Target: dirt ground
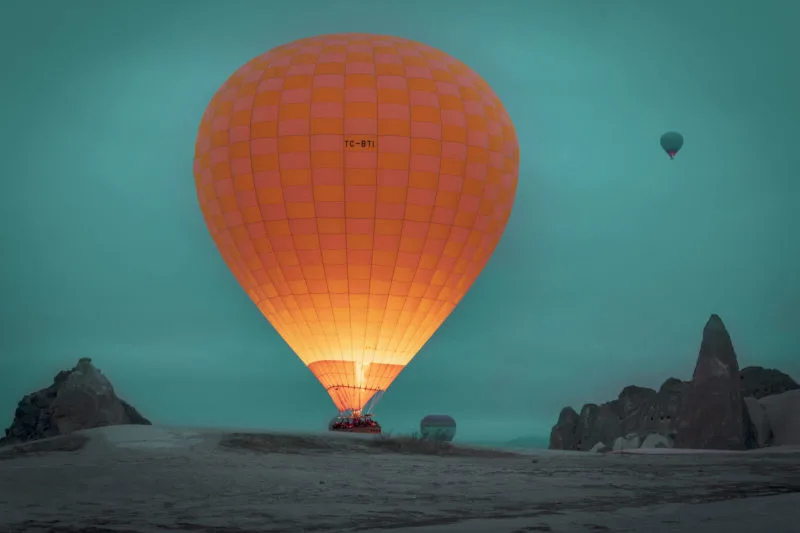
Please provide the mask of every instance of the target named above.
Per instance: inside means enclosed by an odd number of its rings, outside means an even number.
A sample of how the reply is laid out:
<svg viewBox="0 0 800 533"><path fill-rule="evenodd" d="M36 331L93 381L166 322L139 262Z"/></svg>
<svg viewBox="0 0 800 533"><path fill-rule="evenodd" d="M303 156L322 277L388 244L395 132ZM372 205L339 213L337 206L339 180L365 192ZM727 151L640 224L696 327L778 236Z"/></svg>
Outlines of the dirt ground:
<svg viewBox="0 0 800 533"><path fill-rule="evenodd" d="M180 532L253 533L347 532L438 533L622 532L673 533L798 533L800 529L800 448L779 448L739 453L596 454L542 451L514 454L501 451L440 446L404 439L339 438L323 435L211 432L168 428L124 426L87 431L77 435L0 449L0 530L4 533L31 532L149 533Z"/></svg>

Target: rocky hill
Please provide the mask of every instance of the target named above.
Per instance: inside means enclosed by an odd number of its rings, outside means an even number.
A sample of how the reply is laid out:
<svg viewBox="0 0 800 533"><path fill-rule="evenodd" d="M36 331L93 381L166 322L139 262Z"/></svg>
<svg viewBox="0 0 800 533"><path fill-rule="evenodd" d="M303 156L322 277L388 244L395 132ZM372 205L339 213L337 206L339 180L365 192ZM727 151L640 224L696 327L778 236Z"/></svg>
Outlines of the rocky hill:
<svg viewBox="0 0 800 533"><path fill-rule="evenodd" d="M788 414L800 410L800 385L787 375L777 370L758 367L748 367L740 370L733 343L720 317L713 314L705 326L696 367L691 381L668 378L658 390L635 386L624 387L617 399L601 404L585 404L579 413L570 407L563 408L551 432L549 448L584 451L605 451L644 447L677 447L699 449L747 449L777 444L800 444L800 417L793 417Z"/></svg>
<svg viewBox="0 0 800 533"><path fill-rule="evenodd" d="M0 440L0 446L66 434L79 430L102 426L132 424L151 424L133 406L118 398L110 381L94 366L90 358L81 358L72 370L58 372L51 386L24 396L18 405L11 426L5 430L5 437Z"/></svg>

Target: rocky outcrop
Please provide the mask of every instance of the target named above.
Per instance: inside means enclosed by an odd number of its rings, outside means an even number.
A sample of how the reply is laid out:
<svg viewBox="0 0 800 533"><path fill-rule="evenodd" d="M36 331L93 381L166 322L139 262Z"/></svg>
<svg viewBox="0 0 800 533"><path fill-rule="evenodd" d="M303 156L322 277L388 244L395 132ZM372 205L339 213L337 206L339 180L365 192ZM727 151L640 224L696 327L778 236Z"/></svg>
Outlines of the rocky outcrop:
<svg viewBox="0 0 800 533"><path fill-rule="evenodd" d="M646 387L630 386L624 388L616 400L602 404L585 404L579 416L571 407L564 408L550 434L550 449L590 451L598 442L612 443L612 447L621 446L624 439L633 442L633 435L644 445L648 438L653 445L657 442L663 445L702 448L743 449L770 445L773 441L772 431L767 415L759 414L766 409L760 402L754 404L745 398L764 398L763 394L798 390L798 384L785 374L776 370L750 366L739 371L737 358L731 339L719 316L712 315L705 327L693 378L688 382L673 378L667 379L657 391Z"/></svg>
<svg viewBox="0 0 800 533"><path fill-rule="evenodd" d="M556 424L551 432L549 445L549 449L553 449L572 450L576 449L576 435L579 418L579 416L572 407L564 407L560 413Z"/></svg>
<svg viewBox="0 0 800 533"><path fill-rule="evenodd" d="M757 447L754 430L741 392L738 360L730 337L720 317L712 314L704 329L700 351L691 383L684 396L678 416L678 424L675 446L679 448L739 450Z"/></svg>
<svg viewBox="0 0 800 533"><path fill-rule="evenodd" d="M785 445L800 445L800 390L792 390L779 394L766 397L759 400L764 409L772 437L772 445L778 446Z"/></svg>
<svg viewBox="0 0 800 533"><path fill-rule="evenodd" d="M667 437L663 435L659 434L650 434L645 438L640 447L645 449L668 448L672 448L673 444L671 440Z"/></svg>
<svg viewBox="0 0 800 533"><path fill-rule="evenodd" d="M623 437L619 437L614 441L613 448L612 446L613 451L620 451L630 449L638 449L641 444L641 440L638 434L632 433Z"/></svg>
<svg viewBox="0 0 800 533"><path fill-rule="evenodd" d="M800 390L800 385L789 376L781 371L774 369L765 368L758 366L751 366L742 369L740 373L740 388L744 397L752 397L758 399L778 394L792 390Z"/></svg>
<svg viewBox="0 0 800 533"><path fill-rule="evenodd" d="M589 452L594 453L605 453L611 450L602 442L597 442L589 451Z"/></svg>
<svg viewBox="0 0 800 533"><path fill-rule="evenodd" d="M754 429L757 447L763 447L771 445L773 440L773 434L770 422L767 416L765 408L758 399L751 397L745 397L744 402Z"/></svg>
<svg viewBox="0 0 800 533"><path fill-rule="evenodd" d="M580 414L575 434L576 438L574 449L581 451L585 451L589 450L598 442L612 442L617 432L620 420L619 414L617 409L613 402L601 405L591 404L584 405Z"/></svg>
<svg viewBox="0 0 800 533"><path fill-rule="evenodd" d="M637 412L637 416L633 417L622 429L624 433L636 432L642 436L653 433L661 434L674 437L677 427L677 417L681 404L684 392L688 384L674 378L668 378L661 386L656 393L646 398Z"/></svg>
<svg viewBox="0 0 800 533"><path fill-rule="evenodd" d="M641 407L644 404L655 396L656 391L649 388L632 385L624 388L618 396L618 401L619 407L624 419L636 413Z"/></svg>
<svg viewBox="0 0 800 533"><path fill-rule="evenodd" d="M5 437L0 440L0 446L10 444L67 434L79 430L102 426L132 424L150 425L149 421L145 418L132 406L118 398L110 381L94 366L89 358L82 358L72 370L59 372L55 377L53 384L46 388L27 395L19 402L11 426L5 430Z"/></svg>
<svg viewBox="0 0 800 533"><path fill-rule="evenodd" d="M590 450L597 442L615 443L619 439L634 435L641 439L652 433L662 434L670 438L674 438L677 412L680 406L681 395L687 384L674 378L668 378L658 391L649 388L634 386L625 387L620 393L617 399L600 405L594 404L584 405L579 416L569 407L563 409L558 422L552 429L550 439L550 449L558 449L584 451Z"/></svg>

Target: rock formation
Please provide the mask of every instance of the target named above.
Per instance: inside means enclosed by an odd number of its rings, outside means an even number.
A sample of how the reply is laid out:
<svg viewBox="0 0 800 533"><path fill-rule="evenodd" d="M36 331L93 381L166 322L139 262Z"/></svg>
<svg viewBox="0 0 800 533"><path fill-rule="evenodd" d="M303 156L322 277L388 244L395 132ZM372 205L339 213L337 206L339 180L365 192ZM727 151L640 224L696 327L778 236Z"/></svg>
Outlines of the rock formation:
<svg viewBox="0 0 800 533"><path fill-rule="evenodd" d="M778 446L783 445L800 445L800 390L792 390L766 397L759 400L764 409L771 433L772 445Z"/></svg>
<svg viewBox="0 0 800 533"><path fill-rule="evenodd" d="M550 449L559 449L585 451L590 450L598 442L616 443L617 439L628 438L634 433L640 440L652 433L662 434L673 440L675 434L677 413L686 383L674 378L668 378L658 391L649 388L634 386L625 387L620 393L617 399L600 405L586 404L579 415L570 407L563 408L558 423L552 429L550 439Z"/></svg>
<svg viewBox="0 0 800 533"><path fill-rule="evenodd" d="M738 360L731 339L720 317L712 314L704 329L701 347L691 383L686 392L678 416L678 425L675 446L680 448L740 450L756 447L756 436L742 395Z"/></svg>
<svg viewBox="0 0 800 533"><path fill-rule="evenodd" d="M640 447L645 449L662 448L669 448L673 447L673 444L668 437L660 434L650 434L645 438Z"/></svg>
<svg viewBox="0 0 800 533"><path fill-rule="evenodd" d="M602 405L588 404L584 405L580 413L575 435L576 441L573 448L582 451L590 450L596 442L612 442L617 430L619 422L619 415L614 405L610 403Z"/></svg>
<svg viewBox="0 0 800 533"><path fill-rule="evenodd" d="M757 399L782 393L787 391L800 389L800 384L794 381L791 377L784 373L774 369L769 369L758 366L750 366L742 369L740 373L740 380L742 395L745 397L751 397Z"/></svg>
<svg viewBox="0 0 800 533"><path fill-rule="evenodd" d="M589 452L594 453L605 453L611 450L602 442L597 442L589 451Z"/></svg>
<svg viewBox="0 0 800 533"><path fill-rule="evenodd" d="M771 445L773 441L773 433L770 421L767 416L766 410L759 400L753 397L745 397L744 401L754 428L757 447L763 447Z"/></svg>
<svg viewBox="0 0 800 533"><path fill-rule="evenodd" d="M614 442L612 447L613 451L620 451L628 449L638 449L641 444L641 440L638 434L632 433L622 437L618 437Z"/></svg>
<svg viewBox="0 0 800 533"><path fill-rule="evenodd" d="M78 430L111 425L134 424L150 425L149 421L139 414L135 408L117 397L112 385L106 377L94 366L89 358L81 358L73 369L59 372L55 377L52 385L46 388L27 395L19 402L11 426L5 430L5 437L0 440L0 446L21 442L67 434Z"/></svg>
<svg viewBox="0 0 800 533"><path fill-rule="evenodd" d="M677 425L677 413L681 406L682 397L687 385L686 383L674 378L668 378L661 386L657 392L653 392L641 398L641 403L624 421L620 431L623 436L635 431L642 437L652 433L659 433L674 438Z"/></svg>
<svg viewBox="0 0 800 533"><path fill-rule="evenodd" d="M668 378L658 390L635 386L624 387L616 400L602 404L586 404L579 415L570 407L564 407L550 435L550 449L578 450L582 451L607 449L607 445L598 447L597 443L612 443L611 448L650 447L677 446L699 448L741 449L768 446L774 443L774 432L767 412L769 404L778 413L784 413L788 400L770 400L775 395L789 391L800 393L800 386L791 377L777 370L758 367L747 367L739 371L735 350L723 323L717 315L712 315L705 328L693 379L688 383L675 378ZM793 429L781 429L785 435L793 435ZM787 423L780 422L781 428L788 427Z"/></svg>
<svg viewBox="0 0 800 533"><path fill-rule="evenodd" d="M576 434L579 418L579 416L572 407L564 407L560 413L556 424L551 432L549 445L549 449L556 449L571 450L576 449Z"/></svg>

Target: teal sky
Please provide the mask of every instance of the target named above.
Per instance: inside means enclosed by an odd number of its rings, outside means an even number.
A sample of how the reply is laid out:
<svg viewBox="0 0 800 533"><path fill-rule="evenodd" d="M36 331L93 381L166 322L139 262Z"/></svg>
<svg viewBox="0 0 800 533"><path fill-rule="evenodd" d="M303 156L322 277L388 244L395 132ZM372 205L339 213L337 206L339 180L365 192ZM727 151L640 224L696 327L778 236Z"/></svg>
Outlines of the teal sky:
<svg viewBox="0 0 800 533"><path fill-rule="evenodd" d="M199 212L192 173L195 131L207 102L229 75L249 59L280 44L323 33L362 32L391 34L430 44L467 63L493 86L515 121L521 148L520 178L514 212L496 253L465 299L384 396L376 414L388 430L411 431L425 413L449 413L457 419L461 439L486 441L547 434L562 405L611 399L628 383L657 387L667 376L690 377L704 324L711 312L720 314L730 330L742 365L776 366L800 379L800 283L798 279L800 72L797 67L799 2L718 0L542 0L361 2L236 0L8 1L0 9L0 64L4 65L0 111L0 164L0 423L7 425L22 394L49 384L55 372L88 355L112 380L121 395L159 424L320 429L335 411L326 393L238 286L218 254ZM672 128L685 134L686 146L673 162L658 148L659 134Z"/></svg>

